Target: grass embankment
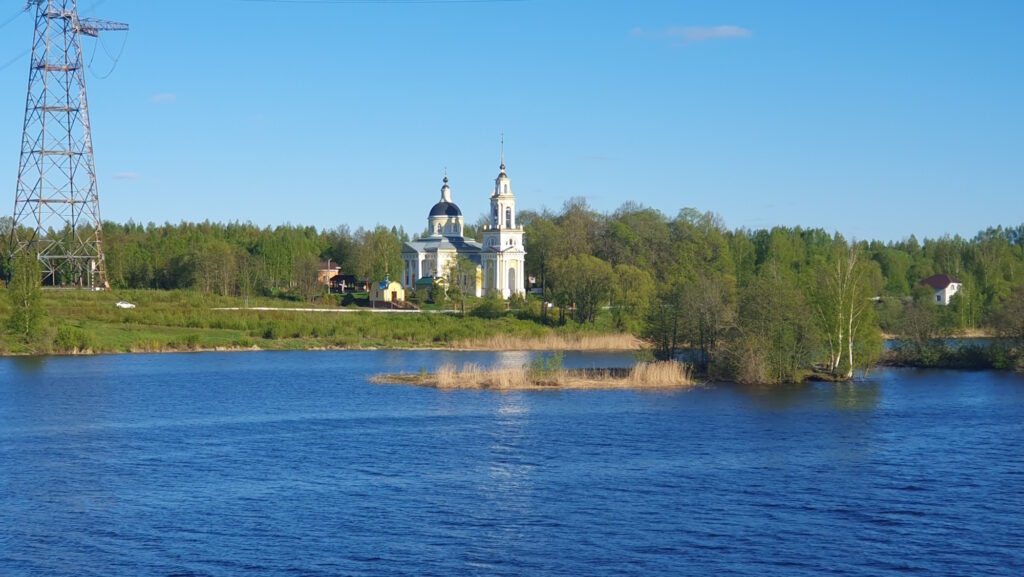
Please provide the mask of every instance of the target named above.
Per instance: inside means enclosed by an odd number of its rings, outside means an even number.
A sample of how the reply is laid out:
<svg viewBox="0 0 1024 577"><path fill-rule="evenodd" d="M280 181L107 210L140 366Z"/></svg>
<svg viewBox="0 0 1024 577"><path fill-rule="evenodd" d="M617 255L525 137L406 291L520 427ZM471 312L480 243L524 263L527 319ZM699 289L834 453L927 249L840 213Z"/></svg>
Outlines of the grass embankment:
<svg viewBox="0 0 1024 577"><path fill-rule="evenodd" d="M44 291L43 302L47 314L43 332L26 345L7 335L0 340L2 354L89 354L104 353L259 349L272 350L405 348L507 349L513 345L526 350L534 340L562 349L578 349L598 344L601 350L617 339L589 340L612 332L608 325L551 327L510 315L494 319L438 314L393 314L364 311L335 313L289 311L213 310L218 308L245 307L243 299L211 296L188 291L99 291ZM266 298L249 298L248 307L309 308L306 303ZM9 316L9 304L0 290L0 323ZM136 309L126 310L114 306L120 299L136 304Z"/></svg>
<svg viewBox="0 0 1024 577"><path fill-rule="evenodd" d="M909 342L898 342L883 354L881 364L886 366L903 367L970 370L1013 370L1024 373L1024 351L1019 343L1011 340L992 339L986 342L952 341L937 340L921 343Z"/></svg>
<svg viewBox="0 0 1024 577"><path fill-rule="evenodd" d="M504 334L499 334L484 338L474 338L455 343L452 348L470 350L525 351L579 350L584 351L636 351L644 348L644 343L633 335L624 333L585 333L552 332L538 336L526 337Z"/></svg>
<svg viewBox="0 0 1024 577"><path fill-rule="evenodd" d="M433 373L428 373L377 375L370 382L381 384L407 384L448 390L463 389L480 389L506 391L537 390L624 389L677 389L695 386L689 365L673 362L640 363L629 369L534 370L529 367L495 368L485 369L475 364L467 364L459 368L447 363Z"/></svg>

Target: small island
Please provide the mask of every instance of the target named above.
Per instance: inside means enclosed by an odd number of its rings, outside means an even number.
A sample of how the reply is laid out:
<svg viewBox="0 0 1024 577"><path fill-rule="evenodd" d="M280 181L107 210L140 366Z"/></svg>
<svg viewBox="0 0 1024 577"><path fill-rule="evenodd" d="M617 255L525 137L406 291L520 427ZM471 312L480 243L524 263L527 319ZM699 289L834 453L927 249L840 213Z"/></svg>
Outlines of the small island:
<svg viewBox="0 0 1024 577"><path fill-rule="evenodd" d="M445 364L435 372L384 374L371 377L371 382L378 384L406 384L446 390L466 389L508 391L623 389L684 389L696 386L689 365L673 361L641 362L630 368L588 369L565 369L561 367L561 355L557 354L550 357L540 357L528 366L487 368L471 363L458 367L452 364Z"/></svg>

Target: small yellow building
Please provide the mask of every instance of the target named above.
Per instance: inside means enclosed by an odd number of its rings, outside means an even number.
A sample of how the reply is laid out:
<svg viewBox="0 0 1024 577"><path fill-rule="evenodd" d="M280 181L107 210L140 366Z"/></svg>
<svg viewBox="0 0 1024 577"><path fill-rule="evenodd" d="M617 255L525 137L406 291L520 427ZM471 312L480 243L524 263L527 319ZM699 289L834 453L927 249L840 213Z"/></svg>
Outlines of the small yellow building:
<svg viewBox="0 0 1024 577"><path fill-rule="evenodd" d="M369 298L372 303L399 303L405 301L404 290L400 282L395 281L386 280L372 283Z"/></svg>

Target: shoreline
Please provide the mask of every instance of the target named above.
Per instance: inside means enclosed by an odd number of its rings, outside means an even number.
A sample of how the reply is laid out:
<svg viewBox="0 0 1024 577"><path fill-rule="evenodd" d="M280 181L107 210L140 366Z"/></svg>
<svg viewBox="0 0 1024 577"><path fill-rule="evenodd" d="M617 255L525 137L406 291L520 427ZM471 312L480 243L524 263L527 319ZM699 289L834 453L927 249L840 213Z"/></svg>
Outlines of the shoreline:
<svg viewBox="0 0 1024 577"><path fill-rule="evenodd" d="M549 346L547 339L539 339L532 344L524 339L519 347L497 348L480 344L468 344L458 343L433 347L427 346L352 346L322 345L295 347L262 347L257 344L246 346L184 347L167 346L155 348L134 348L126 350L94 351L90 349L61 352L35 353L0 353L0 358L55 357L84 357L150 354L220 353L227 352L243 353L248 352L332 352L355 351L423 351L452 352L549 352L553 351L572 352L594 352L615 353L636 352L639 348L598 348L582 346Z"/></svg>

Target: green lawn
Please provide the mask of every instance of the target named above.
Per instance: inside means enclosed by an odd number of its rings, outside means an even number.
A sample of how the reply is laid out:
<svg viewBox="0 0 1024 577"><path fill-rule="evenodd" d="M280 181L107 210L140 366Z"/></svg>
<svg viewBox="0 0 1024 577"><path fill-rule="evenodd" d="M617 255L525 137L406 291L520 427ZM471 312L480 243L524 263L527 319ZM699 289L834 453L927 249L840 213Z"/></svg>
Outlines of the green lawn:
<svg viewBox="0 0 1024 577"><path fill-rule="evenodd" d="M528 318L517 318L514 313L492 319L446 314L373 313L365 310L344 313L286 311L214 310L220 308L245 307L244 299L212 296L190 291L137 290L102 292L76 291L44 291L43 301L47 316L40 334L27 346L6 333L0 342L0 351L6 354L91 352L104 353L147 351L196 350L222 348L300 349L317 348L444 348L463 341L501 335L525 338L541 337L550 334L603 333L614 332L606 321L590 326L549 327ZM267 298L249 298L248 307L300 308L311 307L307 303ZM7 298L0 298L0 319L6 319L10 312ZM115 303L122 300L136 304L136 309L127 310L116 308Z"/></svg>

